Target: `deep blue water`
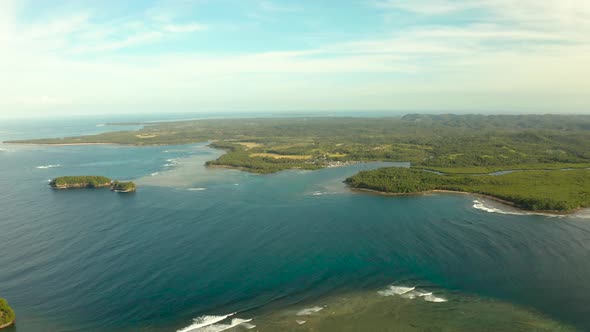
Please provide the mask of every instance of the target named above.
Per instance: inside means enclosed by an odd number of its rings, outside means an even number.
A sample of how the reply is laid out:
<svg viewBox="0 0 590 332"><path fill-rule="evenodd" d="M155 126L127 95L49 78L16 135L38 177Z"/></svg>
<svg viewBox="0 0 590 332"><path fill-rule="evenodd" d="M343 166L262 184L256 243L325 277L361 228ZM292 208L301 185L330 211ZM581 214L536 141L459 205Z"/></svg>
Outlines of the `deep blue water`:
<svg viewBox="0 0 590 332"><path fill-rule="evenodd" d="M193 317L239 311L247 315L265 307L286 305L345 290L371 289L395 282L419 280L451 290L510 301L542 312L552 317L590 331L590 219L498 214L472 208L474 197L448 194L410 197L387 197L349 192L341 181L360 170L382 165L370 164L313 171L290 171L269 175L255 175L224 169L206 170L201 162L215 158L220 152L197 144L167 147L78 146L56 147L0 145L0 198L0 296L7 298L19 316L15 331L173 331L189 324ZM136 194L123 195L104 190L52 191L47 185L47 179L66 174L98 174L120 179L135 179L141 186ZM0 136L4 139L40 136L61 136L105 130L89 119L57 125L45 122L43 135L34 135L38 125L12 123ZM178 173L187 178L178 183Z"/></svg>

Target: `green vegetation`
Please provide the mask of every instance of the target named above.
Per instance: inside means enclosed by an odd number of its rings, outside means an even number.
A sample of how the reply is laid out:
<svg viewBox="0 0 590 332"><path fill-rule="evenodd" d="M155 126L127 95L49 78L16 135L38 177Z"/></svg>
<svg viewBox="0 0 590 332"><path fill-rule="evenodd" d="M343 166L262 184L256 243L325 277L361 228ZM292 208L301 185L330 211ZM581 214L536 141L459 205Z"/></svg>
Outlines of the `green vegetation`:
<svg viewBox="0 0 590 332"><path fill-rule="evenodd" d="M292 159L280 159L269 157L259 157L251 156L252 152L240 144L228 142L216 142L211 144L212 147L223 149L229 151L216 160L207 162L206 166L227 166L241 169L256 173L270 173L277 172L282 170L298 168L311 170L320 168L320 166L314 162Z"/></svg>
<svg viewBox="0 0 590 332"><path fill-rule="evenodd" d="M12 308L8 305L8 303L5 299L1 298L0 299L0 327L4 327L7 326L11 324L15 321L16 317L14 312Z"/></svg>
<svg viewBox="0 0 590 332"><path fill-rule="evenodd" d="M53 179L50 183L52 187L60 189L67 188L94 188L107 187L111 185L112 180L106 177L100 176L65 176Z"/></svg>
<svg viewBox="0 0 590 332"><path fill-rule="evenodd" d="M214 140L213 146L228 150L227 154L207 164L220 166L237 167L251 172L268 173L291 168L316 169L338 162L379 161L408 161L411 165L437 170L462 169L460 173L475 173L513 169L539 169L579 167L590 167L590 115L430 115L410 114L402 117L372 118L318 118L217 119L147 124L142 130L105 133L97 135L55 139L15 141L9 143L63 144L88 143L106 143L140 145L181 144L203 142ZM292 160L275 156L293 156Z"/></svg>
<svg viewBox="0 0 590 332"><path fill-rule="evenodd" d="M114 181L112 185L111 186L111 190L118 192L132 192L136 191L136 187L135 183L131 182L124 182Z"/></svg>
<svg viewBox="0 0 590 332"><path fill-rule="evenodd" d="M530 164L510 165L510 167L502 166L495 166L455 167L451 168L445 167L434 167L416 166L413 168L418 168L448 174L488 174L498 172L506 171L540 170L561 170L582 169L586 169L590 168L590 163L546 163L544 164Z"/></svg>
<svg viewBox="0 0 590 332"><path fill-rule="evenodd" d="M132 182L127 182L113 181L109 178L102 176L65 176L53 179L50 183L50 186L57 189L82 188L101 188L110 187L112 191L121 192L131 192L136 191L136 185Z"/></svg>
<svg viewBox="0 0 590 332"><path fill-rule="evenodd" d="M523 171L500 175L460 175L454 174L442 175L419 169L389 168L382 168L377 170L363 171L345 180L351 187L369 189L389 193L416 193L434 190L446 190L467 192L487 195L511 202L523 209L566 212L585 207L590 207L590 170L548 171Z"/></svg>
<svg viewBox="0 0 590 332"><path fill-rule="evenodd" d="M588 169L590 165L590 115L455 115L451 114L433 115L411 114L400 117L370 118L320 118L215 119L147 124L141 130L104 133L97 135L65 138L13 141L7 143L68 144L104 143L141 145L181 144L212 141L211 146L228 151L216 160L208 161L207 166L230 167L258 173L270 173L288 169L316 169L332 165L369 161L398 161L411 162L412 170L393 169L360 174L348 180L352 186L396 193L425 191L435 189L455 190L486 194L513 202L526 209L567 211L588 205ZM72 178L72 183L93 186L106 182ZM528 170L499 176L481 175L505 170ZM53 182L54 187L68 186L69 180L57 179ZM443 176L422 170L428 170L448 174ZM564 172L558 170L577 169Z"/></svg>

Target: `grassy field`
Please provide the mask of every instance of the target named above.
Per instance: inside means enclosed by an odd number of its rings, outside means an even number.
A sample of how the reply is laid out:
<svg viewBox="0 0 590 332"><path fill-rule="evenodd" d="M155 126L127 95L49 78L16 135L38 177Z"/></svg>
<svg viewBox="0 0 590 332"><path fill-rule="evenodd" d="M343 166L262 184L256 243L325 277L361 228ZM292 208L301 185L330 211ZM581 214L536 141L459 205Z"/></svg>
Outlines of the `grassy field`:
<svg viewBox="0 0 590 332"><path fill-rule="evenodd" d="M416 193L437 190L446 190L467 192L487 195L511 202L517 206L528 210L569 212L584 207L590 207L590 170L521 171L503 175L462 175L454 174L442 175L418 169L388 168L360 172L345 181L353 188L369 189L389 193Z"/></svg>

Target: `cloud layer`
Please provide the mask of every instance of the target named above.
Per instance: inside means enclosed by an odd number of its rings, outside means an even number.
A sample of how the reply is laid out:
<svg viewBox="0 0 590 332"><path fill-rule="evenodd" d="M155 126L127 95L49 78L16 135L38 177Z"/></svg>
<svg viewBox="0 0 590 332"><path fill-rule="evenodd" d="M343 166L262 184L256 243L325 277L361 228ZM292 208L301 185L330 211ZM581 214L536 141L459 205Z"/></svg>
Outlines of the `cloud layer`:
<svg viewBox="0 0 590 332"><path fill-rule="evenodd" d="M589 112L590 99L590 3L584 0L538 1L477 0L465 2L447 0L407 1L385 0L360 2L357 7L331 12L312 1L284 3L265 1L170 1L151 3L133 9L123 8L107 1L100 7L70 7L68 2L32 13L37 3L6 0L0 3L0 106L2 114L25 112L131 112L143 110L157 111L274 110L415 110Z"/></svg>

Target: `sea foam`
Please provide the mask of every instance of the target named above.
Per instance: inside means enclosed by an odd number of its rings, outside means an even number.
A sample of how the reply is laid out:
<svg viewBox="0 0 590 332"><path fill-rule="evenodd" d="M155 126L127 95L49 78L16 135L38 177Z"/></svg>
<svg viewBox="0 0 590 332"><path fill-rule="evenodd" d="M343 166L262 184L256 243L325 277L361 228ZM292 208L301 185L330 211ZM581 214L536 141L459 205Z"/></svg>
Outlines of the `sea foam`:
<svg viewBox="0 0 590 332"><path fill-rule="evenodd" d="M473 208L490 213L494 213L508 215L517 215L521 216L530 215L540 215L550 217L563 217L563 215L552 214L544 213L540 213L520 211L510 211L499 209L500 208L486 206L482 201L478 200L474 200Z"/></svg>
<svg viewBox="0 0 590 332"><path fill-rule="evenodd" d="M191 191L204 191L208 189L206 188L198 187L200 188L189 188L186 190Z"/></svg>
<svg viewBox="0 0 590 332"><path fill-rule="evenodd" d="M244 326L247 328L249 327L250 329L255 327L256 326L250 324L246 325L244 324L246 324L252 320L253 319L247 319L233 318L230 323L226 324L220 324L222 323L214 324L210 325L193 330L188 330L190 331L201 332L219 332L223 331L239 326Z"/></svg>
<svg viewBox="0 0 590 332"><path fill-rule="evenodd" d="M323 307L317 306L313 306L315 307L307 308L303 309L296 313L298 314L295 315L300 316L305 316L315 314L325 308Z"/></svg>
<svg viewBox="0 0 590 332"><path fill-rule="evenodd" d="M223 331L248 322L252 319L242 319L236 318L232 319L229 324L219 324L220 322L225 320L235 315L235 312L225 315L207 315L199 317L194 319L191 325L181 329L177 330L177 332L203 332L207 331L214 332ZM251 329L256 326L248 324L247 328Z"/></svg>
<svg viewBox="0 0 590 332"><path fill-rule="evenodd" d="M445 302L449 301L446 299L441 297L437 297L431 294L429 295L424 296L424 300L428 301L429 302L434 302L436 303Z"/></svg>
<svg viewBox="0 0 590 332"><path fill-rule="evenodd" d="M380 295L385 296L402 295L411 291L415 290L415 287L395 286L391 285L387 289L379 291L378 292Z"/></svg>
<svg viewBox="0 0 590 332"><path fill-rule="evenodd" d="M415 287L397 286L392 285L384 290L378 291L378 294L385 296L399 296L408 299L412 299L423 298L425 301L437 303L449 301L445 298L434 296L432 292L428 292L420 290Z"/></svg>
<svg viewBox="0 0 590 332"><path fill-rule="evenodd" d="M62 166L59 164L51 164L47 165L44 165L35 167L38 169L42 169L57 168Z"/></svg>

